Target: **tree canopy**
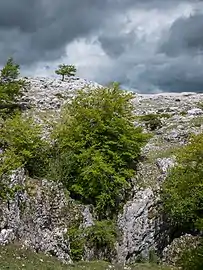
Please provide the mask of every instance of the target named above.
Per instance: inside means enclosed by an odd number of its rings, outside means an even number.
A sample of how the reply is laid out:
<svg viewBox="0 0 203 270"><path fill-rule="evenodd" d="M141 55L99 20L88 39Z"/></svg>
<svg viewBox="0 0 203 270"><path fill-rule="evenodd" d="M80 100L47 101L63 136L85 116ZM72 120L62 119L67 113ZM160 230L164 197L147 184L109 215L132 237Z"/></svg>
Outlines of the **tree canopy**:
<svg viewBox="0 0 203 270"><path fill-rule="evenodd" d="M20 66L14 62L13 58L9 58L6 64L0 72L0 103L4 103L8 104L16 101L17 97L19 97L23 88L24 86L25 88L25 81L21 79L18 78L18 77L20 73Z"/></svg>
<svg viewBox="0 0 203 270"><path fill-rule="evenodd" d="M60 64L58 68L55 72L57 75L61 75L62 77L62 82L64 79L66 75L68 77L75 76L76 70L75 66L73 65Z"/></svg>
<svg viewBox="0 0 203 270"><path fill-rule="evenodd" d="M55 151L54 164L51 165L56 178L62 180L64 184L70 192L72 197L94 205L101 216L107 216L117 212L122 203L125 199L126 191L130 186L130 179L135 173L134 169L139 157L141 149L147 139L147 135L143 134L141 129L134 126L133 121L134 117L132 111L132 94L126 92L120 89L118 84L114 84L111 88L103 88L80 90L72 102L65 107L63 111L61 121L54 132L55 146Z"/></svg>

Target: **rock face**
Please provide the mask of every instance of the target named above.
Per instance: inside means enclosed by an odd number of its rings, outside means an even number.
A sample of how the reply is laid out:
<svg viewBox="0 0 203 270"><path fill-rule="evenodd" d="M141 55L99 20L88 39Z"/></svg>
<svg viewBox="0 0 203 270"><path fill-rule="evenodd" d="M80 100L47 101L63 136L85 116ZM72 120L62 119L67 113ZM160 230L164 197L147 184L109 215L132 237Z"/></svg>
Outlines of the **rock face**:
<svg viewBox="0 0 203 270"><path fill-rule="evenodd" d="M74 203L64 192L61 186L49 181L43 180L41 181L32 179L28 179L25 175L23 170L17 170L11 177L10 184L12 187L17 186L21 186L20 191L16 192L14 198L0 203L0 244L4 245L15 241L20 243L27 247L31 248L37 251L41 251L56 256L66 262L71 262L70 253L70 248L68 234L68 230L74 223L79 221L82 225L84 219L84 225L85 227L93 223L91 215L88 208Z"/></svg>
<svg viewBox="0 0 203 270"><path fill-rule="evenodd" d="M118 217L118 226L122 234L122 239L119 244L117 251L118 251L118 261L125 263L131 263L137 260L141 259L148 260L151 252L155 252L160 253L160 251L167 241L166 236L168 232L168 229L165 224L164 224L159 212L159 183L165 179L168 170L174 166L174 160L169 158L164 158L162 159L157 159L157 173L156 177L157 181L156 185L149 187L141 187L139 190L139 183L134 193L134 195L131 201L128 201L124 207L123 213ZM141 179L147 176L143 170L150 167L139 167L138 173L138 177L142 182L146 179ZM165 230L165 235L163 235L163 230Z"/></svg>
<svg viewBox="0 0 203 270"><path fill-rule="evenodd" d="M154 211L155 201L154 195L152 190L148 188L137 192L136 196L129 202L125 205L123 213L118 220L118 224L119 228L122 233L123 240L118 247L118 260L123 263L135 261L138 257L142 256L144 258L148 258L148 251L153 248L155 249L154 242L155 235L156 231L155 229L156 225L156 218L152 216Z"/></svg>
<svg viewBox="0 0 203 270"><path fill-rule="evenodd" d="M162 249L168 245L167 232L163 230L163 222L159 212L159 195L160 185L165 179L170 168L174 166L176 152L188 142L189 135L193 133L197 134L203 131L203 94L189 93L182 93L178 94L166 93L167 94L144 95L139 94L135 96L133 103L135 108L133 112L137 115L155 114L160 118L161 124L153 132L153 136L142 150L143 161L139 163L137 174L134 180L134 185L131 198L124 207L118 218L118 225L121 235L117 247L117 261L124 263L133 262L139 258L148 258L150 251ZM76 204L68 197L60 186L54 183L43 180L27 179L22 170L13 175L11 179L11 185L20 185L23 189L15 194L14 199L0 203L0 244L6 244L13 241L18 241L34 249L50 253L70 263L70 245L67 233L73 222L80 220L81 224L87 227L94 224L89 208ZM77 78L69 79L63 82L57 79L41 78L30 78L30 89L22 96L22 101L31 105L32 109L26 113L32 113L38 122L43 124L46 132L48 128L44 122L44 117L51 119L57 119L62 105L73 97L76 90L85 87L101 87L98 84ZM149 128L144 123L138 120L135 125L142 126L147 133Z"/></svg>
<svg viewBox="0 0 203 270"><path fill-rule="evenodd" d="M199 243L199 239L197 236L193 236L189 234L185 234L179 238L174 239L168 246L167 245L163 251L163 262L167 263L168 264L173 265L175 266L180 258L184 250L187 250L192 249L197 247Z"/></svg>
<svg viewBox="0 0 203 270"><path fill-rule="evenodd" d="M27 90L24 94L21 100L24 102L27 102L39 110L59 110L62 105L70 98L74 95L75 91L81 89L90 87L93 88L100 87L102 86L94 82L79 78L68 78L63 81L59 79L52 79L44 77L40 77L38 78L29 78L27 79L30 85Z"/></svg>
<svg viewBox="0 0 203 270"><path fill-rule="evenodd" d="M203 99L203 95L192 93L182 93L178 94L137 95L134 101L136 115L155 114L161 119L161 126L156 129L153 133L153 137L149 141L147 145L143 148L143 160L138 167L137 176L135 180L135 186L132 199L125 204L123 212L118 219L118 224L122 236L117 249L118 253L118 260L123 263L128 262L133 262L141 258L145 259L149 258L150 252L156 252L162 256L162 252L164 247L168 246L169 252L164 251L165 257L167 257L167 262L170 262L172 246L170 249L170 231L169 224L165 224L159 210L159 192L161 183L164 181L169 171L176 163L175 156L181 147L187 143L189 136L193 133L197 134L203 131L203 123L202 110L195 106L201 106ZM146 129L145 124L138 121L134 124L141 126ZM180 243L177 238L175 242Z"/></svg>

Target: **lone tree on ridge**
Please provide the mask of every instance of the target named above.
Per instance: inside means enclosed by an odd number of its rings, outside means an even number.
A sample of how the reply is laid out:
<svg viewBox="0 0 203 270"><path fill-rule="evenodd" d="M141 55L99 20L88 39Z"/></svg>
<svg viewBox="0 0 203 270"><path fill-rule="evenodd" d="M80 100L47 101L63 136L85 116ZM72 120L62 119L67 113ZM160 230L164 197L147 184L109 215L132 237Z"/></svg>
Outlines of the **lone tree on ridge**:
<svg viewBox="0 0 203 270"><path fill-rule="evenodd" d="M76 71L76 67L74 65L70 65L62 64L60 65L59 65L57 70L54 72L58 75L61 75L62 77L62 81L64 81L65 76L72 77L70 76L75 76Z"/></svg>

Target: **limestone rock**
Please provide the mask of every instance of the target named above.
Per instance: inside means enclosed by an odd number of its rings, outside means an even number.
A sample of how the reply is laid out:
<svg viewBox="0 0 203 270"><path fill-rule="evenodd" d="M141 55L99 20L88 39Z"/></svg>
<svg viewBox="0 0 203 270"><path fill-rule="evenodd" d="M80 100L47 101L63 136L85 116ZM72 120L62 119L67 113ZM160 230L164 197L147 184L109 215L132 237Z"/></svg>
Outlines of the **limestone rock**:
<svg viewBox="0 0 203 270"><path fill-rule="evenodd" d="M118 261L123 263L128 262L132 262L141 256L146 259L148 257L150 249L155 249L156 219L156 211L154 208L156 200L153 191L149 188L147 189L138 191L133 200L128 202L125 206L122 215L119 216L118 221L118 226L122 233L122 239L118 246Z"/></svg>
<svg viewBox="0 0 203 270"><path fill-rule="evenodd" d="M186 234L178 238L175 238L168 246L167 245L163 251L163 259L162 257L163 262L167 263L168 264L173 265L175 266L183 253L185 251L190 250L188 249L197 247L199 241L198 237L190 235L191 234Z"/></svg>
<svg viewBox="0 0 203 270"><path fill-rule="evenodd" d="M161 172L161 173L166 174L169 170L170 169L173 167L174 167L175 163L174 157L170 157L168 158L159 158L156 160L156 164Z"/></svg>
<svg viewBox="0 0 203 270"><path fill-rule="evenodd" d="M203 110L198 108L194 108L190 110L189 109L187 113L190 115L199 115L203 114Z"/></svg>
<svg viewBox="0 0 203 270"><path fill-rule="evenodd" d="M26 92L24 92L23 97L20 99L24 102L25 101L31 104L35 109L40 110L59 110L62 105L66 102L73 97L76 91L83 88L87 88L92 87L90 88L102 87L98 84L96 82L88 81L84 79L74 77L72 78L68 78L63 81L57 78L36 77L38 78L27 78L30 85Z"/></svg>
<svg viewBox="0 0 203 270"><path fill-rule="evenodd" d="M153 136L142 150L143 159L138 165L138 170L132 190L131 199L127 202L118 218L118 225L121 235L117 248L117 260L124 263L132 262L141 256L147 258L151 250L157 250L168 245L169 237L162 223L162 218L158 208L160 185L167 175L168 171L175 163L175 153L178 149L187 144L189 136L193 133L197 134L203 131L203 111L196 106L203 101L203 94L191 93L161 93L159 94L137 94L133 100L134 112L137 116L153 113L161 117L162 127L153 132ZM0 244L6 244L16 240L27 246L55 255L64 260L71 262L68 230L74 222L79 220L84 227L92 226L94 222L90 208L75 204L65 193L61 185L44 180L26 179L23 171L19 170L12 175L10 181L10 186L20 185L24 188L17 192L12 200L5 202L0 202ZM21 102L30 104L32 108L25 113L31 113L37 122L43 125L45 130L44 139L49 131L48 121L57 121L62 105L71 101L78 89L92 87L101 87L99 84L78 78L71 78L64 81L54 78L27 78L30 82L30 87L23 95ZM145 127L144 123L136 120L135 125ZM165 243L161 244L160 237L165 238ZM168 253L165 248L164 254Z"/></svg>
<svg viewBox="0 0 203 270"><path fill-rule="evenodd" d="M68 236L68 230L75 222L79 222L85 226L91 225L93 223L91 214L87 207L77 204L66 195L62 187L58 184L45 180L27 179L22 168L13 173L10 180L10 187L17 185L22 188L17 191L12 199L0 202L0 244L7 244L16 241L24 245L37 251L41 251L56 256L66 262L71 262L69 241Z"/></svg>
<svg viewBox="0 0 203 270"><path fill-rule="evenodd" d="M0 245L5 245L13 241L14 241L15 237L14 233L12 229L2 229L0 233Z"/></svg>

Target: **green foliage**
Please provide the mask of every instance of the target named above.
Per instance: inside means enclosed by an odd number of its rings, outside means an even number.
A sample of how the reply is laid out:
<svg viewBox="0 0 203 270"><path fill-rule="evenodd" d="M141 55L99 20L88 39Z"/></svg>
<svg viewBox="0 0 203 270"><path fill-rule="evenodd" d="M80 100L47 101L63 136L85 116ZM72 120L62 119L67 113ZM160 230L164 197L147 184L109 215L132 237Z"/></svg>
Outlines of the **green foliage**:
<svg viewBox="0 0 203 270"><path fill-rule="evenodd" d="M148 128L152 131L162 127L162 123L160 119L160 116L157 114L146 114L148 115L144 115L139 117L140 119L140 120L144 121L147 127ZM167 116L168 118L168 115Z"/></svg>
<svg viewBox="0 0 203 270"><path fill-rule="evenodd" d="M143 264L138 264L134 266L129 267L121 265L112 265L108 262L102 261L82 262L71 264L64 264L57 259L52 256L48 256L39 252L37 253L30 250L22 247L16 244L15 246L13 245L0 246L0 270L20 270L24 269L29 270L102 270L106 269L119 270L123 270L127 268L130 270L169 270L169 267L163 267L155 265Z"/></svg>
<svg viewBox="0 0 203 270"><path fill-rule="evenodd" d="M196 105L197 107L203 110L203 103L202 102L198 102Z"/></svg>
<svg viewBox="0 0 203 270"><path fill-rule="evenodd" d="M187 114L187 112L185 111L181 111L180 114L182 116L186 116Z"/></svg>
<svg viewBox="0 0 203 270"><path fill-rule="evenodd" d="M70 247L71 253L71 257L74 262L77 261L81 261L83 257L84 253L84 251L85 239L83 233L81 229L80 230L78 225L71 227L68 232Z"/></svg>
<svg viewBox="0 0 203 270"><path fill-rule="evenodd" d="M115 224L110 220L101 220L103 221L98 221L92 226L87 228L86 231L86 237L88 245L97 249L95 250L103 251L101 250L106 251L106 253L110 255L112 251L115 247L115 243L117 238L117 231L115 227Z"/></svg>
<svg viewBox="0 0 203 270"><path fill-rule="evenodd" d="M70 242L71 257L73 261L78 261L82 260L84 255L85 247L92 248L99 254L103 251L103 256L106 256L106 259L112 259L109 257L115 249L115 244L117 236L117 231L114 223L110 220L101 220L103 221L98 221L93 225L89 227L84 229L80 228L78 224L73 225L68 231L69 242Z"/></svg>
<svg viewBox="0 0 203 270"><path fill-rule="evenodd" d="M0 177L6 174L10 171L18 168L23 165L29 171L30 175L36 174L40 174L44 171L45 167L45 163L47 162L46 157L47 144L41 139L41 129L31 118L23 117L19 114L17 114L7 119L2 123L0 130L0 148L4 150L2 154L2 158L0 160Z"/></svg>
<svg viewBox="0 0 203 270"><path fill-rule="evenodd" d="M181 269L188 270L202 270L203 268L203 241L201 238L200 244L195 247L184 250L181 257L178 261L177 264Z"/></svg>
<svg viewBox="0 0 203 270"><path fill-rule="evenodd" d="M71 104L67 105L62 114L61 121L54 131L55 151L54 161L51 165L52 171L56 171L54 177L63 182L73 198L80 200L84 203L93 204L96 208L98 214L103 218L113 215L118 211L125 199L127 188L131 188L129 181L134 174L134 169L140 154L141 148L147 140L147 135L143 134L141 129L134 126L131 101L132 95L119 89L118 84L114 84L111 88L100 88L96 89L80 90L77 95L73 100Z"/></svg>
<svg viewBox="0 0 203 270"><path fill-rule="evenodd" d="M61 75L62 77L62 79L63 81L65 76L71 77L69 76L75 76L76 71L76 67L73 65L71 65L61 64L55 72L57 75Z"/></svg>
<svg viewBox="0 0 203 270"><path fill-rule="evenodd" d="M203 134L199 134L201 135L193 136L190 142L187 146L180 150L179 154L177 158L178 164L175 168L172 169L168 177L163 185L162 199L165 211L169 214L170 218L177 224L186 229L191 229L196 228L203 229L202 209L203 211Z"/></svg>
<svg viewBox="0 0 203 270"><path fill-rule="evenodd" d="M9 58L6 64L0 73L0 103L6 103L15 102L17 97L20 95L21 95L21 91L24 86L25 88L25 81L21 79L18 79L19 73L20 75L19 69L20 69L19 65L14 62L12 58Z"/></svg>
<svg viewBox="0 0 203 270"><path fill-rule="evenodd" d="M165 118L167 119L171 118L171 114L167 113L163 113L159 114L160 119L161 118Z"/></svg>

